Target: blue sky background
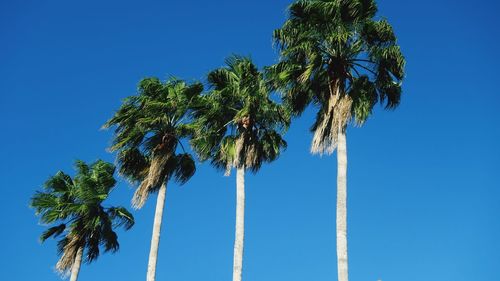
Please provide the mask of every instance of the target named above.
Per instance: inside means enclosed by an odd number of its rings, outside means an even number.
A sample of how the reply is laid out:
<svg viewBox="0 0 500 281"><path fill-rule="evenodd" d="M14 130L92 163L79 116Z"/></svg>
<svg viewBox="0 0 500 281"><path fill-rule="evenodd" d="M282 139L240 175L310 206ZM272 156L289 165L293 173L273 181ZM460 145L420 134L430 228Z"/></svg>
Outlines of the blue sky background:
<svg viewBox="0 0 500 281"><path fill-rule="evenodd" d="M351 280L416 281L500 281L500 147L500 106L498 69L499 17L500 2L493 0L465 1L426 0L418 1L379 0L379 13L393 24L407 60L407 74L401 106L395 112L385 112L379 108L363 128L350 128L348 132L348 229ZM100 157L113 162L113 155L106 152L112 133L98 130L118 107L122 98L134 94L139 79L150 76L166 78L170 74L189 80L202 79L209 70L222 65L225 57L232 53L250 54L261 67L277 60L271 44L271 32L283 23L289 1L221 1L11 1L1 0L0 8L0 176L2 180L0 245L0 280L57 280L52 268L57 260L54 240L40 246L37 238L43 230L28 205L30 197L48 177L60 169L71 173L74 159L93 161ZM244 280L336 281L335 217L336 157L313 157L308 153L312 135L307 131L316 113L311 109L295 122L286 137L290 147L277 162L264 167L259 174L247 176L247 199ZM169 185L156 280L230 280L234 229L235 177L226 178L205 163L186 186ZM130 232L120 233L121 250L115 255L103 254L96 263L82 267L80 280L144 280L155 204L153 197L142 210L135 213L137 224ZM133 189L122 181L111 196L109 204L129 206Z"/></svg>

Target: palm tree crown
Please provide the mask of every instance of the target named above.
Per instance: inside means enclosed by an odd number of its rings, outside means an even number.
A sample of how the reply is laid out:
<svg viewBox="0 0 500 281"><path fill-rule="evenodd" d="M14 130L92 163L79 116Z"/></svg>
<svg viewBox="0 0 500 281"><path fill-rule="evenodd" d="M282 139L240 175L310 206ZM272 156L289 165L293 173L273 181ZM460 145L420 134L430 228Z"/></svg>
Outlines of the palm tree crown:
<svg viewBox="0 0 500 281"><path fill-rule="evenodd" d="M183 151L181 140L190 134L189 124L190 120L189 113L192 106L196 103L203 88L201 84L197 83L189 85L183 81L173 78L163 83L158 78L147 78L140 82L138 95L127 98L121 107L116 113L103 127L107 128L115 125L115 137L110 151L118 151L117 159L120 173L132 181L140 183L134 196L133 205L138 208L143 206L149 194L158 190L162 184L172 178L184 184L195 172L195 164L191 155L185 152L178 153L177 149L179 144Z"/></svg>
<svg viewBox="0 0 500 281"><path fill-rule="evenodd" d="M105 207L101 204L107 199L116 182L113 176L115 168L112 164L99 160L89 166L80 160L76 162L77 175L73 178L61 171L47 180L44 186L44 192L36 192L31 201L31 205L40 217L41 224L58 224L47 229L40 237L42 242L51 237L56 237L67 231L66 235L58 243L58 252L62 256L55 267L61 272L68 272L73 265L80 248L85 250L85 259L89 263L98 258L102 246L105 252L109 251L114 252L118 250L119 246L117 235L112 229L121 225L128 230L134 225L134 218L124 207Z"/></svg>
<svg viewBox="0 0 500 281"><path fill-rule="evenodd" d="M268 89L261 73L249 58L237 56L231 56L226 61L227 66L214 70L208 74L208 82L211 89L210 93L204 96L200 107L195 112L196 119L195 123L196 133L191 142L202 160L210 159L214 166L221 169L225 169L227 174L234 167L238 168L243 167L256 173L264 162L271 162L279 156L281 150L286 148L286 143L280 134L289 126L289 115L283 107L270 99Z"/></svg>
<svg viewBox="0 0 500 281"><path fill-rule="evenodd" d="M332 153L336 146L338 128L343 131L351 118L359 125L363 124L371 113L376 102L384 103L387 109L395 108L400 103L401 89L401 82L404 76L405 61L391 26L385 19L375 19L377 8L374 0L301 0L293 3L289 8L289 18L280 29L275 30L274 39L281 52L280 62L267 70L273 86L283 91L285 103L288 104L294 114L299 115L311 102L320 108L312 130L315 134L311 150L315 153Z"/></svg>

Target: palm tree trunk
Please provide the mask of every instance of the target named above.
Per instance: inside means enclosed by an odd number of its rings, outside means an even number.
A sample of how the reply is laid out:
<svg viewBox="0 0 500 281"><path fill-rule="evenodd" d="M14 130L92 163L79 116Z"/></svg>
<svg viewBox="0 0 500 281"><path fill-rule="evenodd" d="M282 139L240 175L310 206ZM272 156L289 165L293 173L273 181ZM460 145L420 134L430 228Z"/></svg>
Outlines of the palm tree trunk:
<svg viewBox="0 0 500 281"><path fill-rule="evenodd" d="M163 183L158 193L156 208L155 213L153 229L151 243L148 265L147 274L147 281L154 281L155 279L156 269L158 254L161 227L166 195L166 183Z"/></svg>
<svg viewBox="0 0 500 281"><path fill-rule="evenodd" d="M339 127L338 137L337 158L338 162L337 181L337 198L336 221L337 249L338 281L348 281L348 267L347 244L347 153L345 129Z"/></svg>
<svg viewBox="0 0 500 281"><path fill-rule="evenodd" d="M237 184L236 200L236 216L235 239L234 247L233 270L233 281L241 281L242 277L243 254L244 246L244 222L245 200L245 190L244 181L245 167L237 168Z"/></svg>
<svg viewBox="0 0 500 281"><path fill-rule="evenodd" d="M78 248L76 256L75 255L75 260L72 267L70 281L76 281L78 278L79 273L81 265L82 258L83 252L83 247L79 247L81 248Z"/></svg>

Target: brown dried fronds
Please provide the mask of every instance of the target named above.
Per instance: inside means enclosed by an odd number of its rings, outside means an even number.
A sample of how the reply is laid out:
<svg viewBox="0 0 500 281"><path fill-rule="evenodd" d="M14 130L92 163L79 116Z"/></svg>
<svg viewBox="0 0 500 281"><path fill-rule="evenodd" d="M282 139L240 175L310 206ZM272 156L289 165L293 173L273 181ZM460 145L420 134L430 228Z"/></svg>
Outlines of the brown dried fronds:
<svg viewBox="0 0 500 281"><path fill-rule="evenodd" d="M310 153L323 155L324 154L332 154L336 148L338 143L338 137L339 131L345 132L347 125L351 118L352 99L347 95L331 95L329 100L327 110L321 122L315 130Z"/></svg>
<svg viewBox="0 0 500 281"><path fill-rule="evenodd" d="M149 167L148 173L137 189L132 199L132 204L133 208L138 209L142 208L146 202L151 191L155 188L161 185L164 180L166 176L164 172L166 164L169 159L169 154L158 153L158 154L154 156Z"/></svg>
<svg viewBox="0 0 500 281"><path fill-rule="evenodd" d="M81 246L79 236L70 234L68 237L69 241L64 247L63 252L59 260L56 265L56 270L64 276L67 276L70 272L75 261L76 257L78 253L78 250Z"/></svg>
<svg viewBox="0 0 500 281"><path fill-rule="evenodd" d="M233 160L233 166L235 167L239 167L241 160L242 155L245 144L245 142L243 134L242 135L238 137L235 143L235 156Z"/></svg>

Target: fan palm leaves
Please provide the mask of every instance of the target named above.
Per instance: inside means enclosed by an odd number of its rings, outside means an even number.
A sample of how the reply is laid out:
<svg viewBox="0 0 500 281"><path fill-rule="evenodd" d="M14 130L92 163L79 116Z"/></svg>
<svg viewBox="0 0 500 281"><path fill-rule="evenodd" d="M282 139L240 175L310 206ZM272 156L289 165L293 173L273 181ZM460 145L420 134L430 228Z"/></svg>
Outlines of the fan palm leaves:
<svg viewBox="0 0 500 281"><path fill-rule="evenodd" d="M226 61L226 66L212 71L208 75L208 83L211 89L209 94L203 96L201 103L195 112L194 133L191 144L202 160L210 160L215 167L225 171L227 176L233 167L237 169L237 181L236 226L233 268L233 281L241 281L242 269L244 230L244 209L245 201L244 178L245 169L257 173L263 163L274 161L287 145L281 135L289 124L289 115L285 109L270 98L270 93L262 74L249 58L237 56L231 56Z"/></svg>
<svg viewBox="0 0 500 281"><path fill-rule="evenodd" d="M199 107L195 112L196 119L195 124L197 134L190 142L202 160L210 159L212 164L217 168L225 170L227 174L233 168L243 167L257 173L264 162L271 162L279 156L281 150L287 147L281 135L289 124L289 114L283 107L272 100L262 74L249 58L234 55L226 59L227 66L214 70L208 74L208 83L211 89L208 95L203 96L202 102L203 106Z"/></svg>
<svg viewBox="0 0 500 281"><path fill-rule="evenodd" d="M188 84L181 80L173 78L163 82L156 78L147 78L140 82L137 95L126 98L120 108L115 114L104 126L106 128L115 127L115 134L110 151L117 151L117 161L119 165L119 172L133 183L138 185L131 204L136 208L141 208L151 193L158 192L157 202L147 277L148 281L155 280L155 274L163 209L166 193L166 185L169 180L174 180L182 184L188 181L195 172L195 163L191 155L185 151L181 141L191 135L190 116L191 108L196 105L203 87L200 83Z"/></svg>
<svg viewBox="0 0 500 281"><path fill-rule="evenodd" d="M385 105L385 109L393 109L399 105L401 97L401 84L404 77L405 60L397 43L393 29L386 19L376 19L377 6L374 0L298 0L289 7L289 18L280 29L275 30L274 35L275 42L280 51L280 61L267 69L268 80L271 86L282 91L284 102L290 109L294 115L300 115L308 105L312 104L318 107L317 117L311 129L314 134L311 149L312 154L331 154L338 146L337 203L337 248L339 281L348 281L347 250L347 206L347 180L346 127L352 121L361 126L371 114L374 107L379 102Z"/></svg>
<svg viewBox="0 0 500 281"><path fill-rule="evenodd" d="M31 200L31 205L40 217L40 222L51 226L39 237L42 242L51 237L63 236L58 243L58 251L61 256L55 268L60 272L66 274L71 270L71 281L77 280L82 256L88 264L97 259L102 249L106 252L115 252L119 249L118 237L113 228L121 226L128 230L134 225L134 218L124 207L106 207L102 205L113 189L116 182L113 175L115 168L112 164L99 160L90 165L80 161L76 161L77 175L73 178L64 172L60 171L46 181L44 185L44 190L36 193Z"/></svg>

